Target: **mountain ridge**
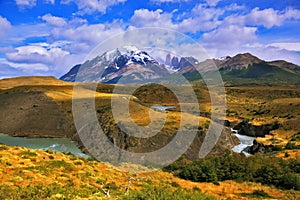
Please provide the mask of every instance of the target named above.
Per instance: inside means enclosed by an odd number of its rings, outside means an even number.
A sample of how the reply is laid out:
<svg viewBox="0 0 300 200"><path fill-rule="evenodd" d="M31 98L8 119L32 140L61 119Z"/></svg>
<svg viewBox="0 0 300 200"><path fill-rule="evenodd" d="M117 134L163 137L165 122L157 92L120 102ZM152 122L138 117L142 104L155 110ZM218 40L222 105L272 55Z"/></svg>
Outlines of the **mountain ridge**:
<svg viewBox="0 0 300 200"><path fill-rule="evenodd" d="M196 84L203 81L200 75L196 75L197 71L215 73L216 66L219 71L226 85L245 85L249 84L262 85L300 85L300 68L298 65L282 60L265 61L247 52L238 54L232 57L228 56L220 58L207 59L201 62L192 57L178 57L167 54L165 60L162 64L157 61L146 52L141 50L134 46L127 46L108 51L82 64L75 65L71 70L60 78L63 81L75 82L98 82L112 84L120 83L125 84L146 82L150 80L172 79L173 74L179 74L189 77L194 77L191 79Z"/></svg>

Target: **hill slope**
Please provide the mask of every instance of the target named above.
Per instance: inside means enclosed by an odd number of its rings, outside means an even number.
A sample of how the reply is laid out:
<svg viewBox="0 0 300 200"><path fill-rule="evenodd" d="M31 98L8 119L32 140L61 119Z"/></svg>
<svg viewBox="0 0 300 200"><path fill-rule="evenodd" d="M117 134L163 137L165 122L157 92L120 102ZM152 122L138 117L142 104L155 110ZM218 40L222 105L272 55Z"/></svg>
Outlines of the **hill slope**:
<svg viewBox="0 0 300 200"><path fill-rule="evenodd" d="M83 145L75 128L72 112L72 100L73 84L64 82L51 78L51 82L46 83L49 77L45 78L45 82L42 81L44 77L34 77L31 79L26 77L27 81L25 86L22 78L2 80L0 83L1 92L0 90L0 132L15 136L42 137L66 137L70 138L78 144L82 150L87 151ZM141 97L146 95L138 95L142 101L135 97L132 98L124 94L111 94L112 90L114 86L108 85L98 85L97 92L91 91L87 82L80 86L80 98L95 98L96 105L94 110L97 114L97 118L104 132L113 143L123 149L134 152L150 152L160 148L169 143L177 132L180 122L184 130L190 130L192 121L197 122L197 127L200 126L193 144L186 155L192 158L198 157L199 148L205 136L209 121L208 116L199 116L186 112L181 112L176 110L166 112L166 121L161 130L155 136L148 138L138 138L131 136L129 137L121 128L120 122L125 123L130 120L125 116L117 123L114 119L111 109L111 102L112 98L125 103L127 102L123 99L130 99L130 115L133 121L140 125L144 126L150 123L149 113L151 109L153 115L158 118L164 116L164 112L156 111L150 108L150 106L144 103L148 100ZM223 132L213 153L222 154L225 149L230 149L238 143L237 139L230 134L230 130L227 127ZM120 86L124 88L120 91L126 91L129 86ZM38 78L42 82L32 85ZM7 88L8 83L12 85L11 88ZM179 106L175 102L174 106ZM135 133L140 130L134 130Z"/></svg>
<svg viewBox="0 0 300 200"><path fill-rule="evenodd" d="M273 188L275 187L264 186L258 183L239 183L232 181L228 181L220 182L218 186L211 183L198 183L180 179L174 176L170 173L163 172L160 170L145 174L133 173L128 173L116 170L108 165L92 160L83 159L75 156L51 152L53 151L31 150L20 147L10 147L0 144L0 198L5 199L106 199L108 190L111 199L136 199L144 197L143 199L150 199L154 198L163 199L204 199L208 200L229 198L233 200L243 200L252 199L256 197L253 192L261 190L269 195L280 199L285 198L292 198L297 199L300 194L296 191L284 191Z"/></svg>
<svg viewBox="0 0 300 200"><path fill-rule="evenodd" d="M208 78L215 78L216 73L217 72L209 68L214 65L218 68L225 85L227 86L258 85L264 86L267 85L281 86L294 85L300 85L300 67L294 64L284 61L272 61L268 62L260 59L248 53L243 54L239 54L233 57L227 57L224 59L217 59L207 60L202 62L198 64L193 67L191 66L178 71L182 74L189 80L193 83L202 85L204 84L203 80L201 76L196 70L197 69L205 73Z"/></svg>

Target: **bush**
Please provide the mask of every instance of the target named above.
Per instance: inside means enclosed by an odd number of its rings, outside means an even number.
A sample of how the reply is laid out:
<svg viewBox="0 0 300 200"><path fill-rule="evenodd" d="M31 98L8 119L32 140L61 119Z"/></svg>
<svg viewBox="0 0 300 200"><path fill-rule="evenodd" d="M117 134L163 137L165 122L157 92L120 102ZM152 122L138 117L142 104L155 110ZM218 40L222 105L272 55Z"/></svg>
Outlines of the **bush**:
<svg viewBox="0 0 300 200"><path fill-rule="evenodd" d="M181 189L180 188L173 191L167 188L154 186L147 186L140 190L141 191L136 190L130 191L129 195L123 198L125 200L137 199L142 200L151 200L155 199L164 200L181 200L185 199L194 200L213 200L217 198L201 193L201 191L193 190L194 191Z"/></svg>
<svg viewBox="0 0 300 200"><path fill-rule="evenodd" d="M171 186L173 187L177 187L176 188L181 186L176 182L171 182Z"/></svg>
<svg viewBox="0 0 300 200"><path fill-rule="evenodd" d="M67 171L71 171L73 170L73 166L69 163L66 162L62 160L53 160L46 162L45 166L51 168L51 169L54 168L63 168Z"/></svg>
<svg viewBox="0 0 300 200"><path fill-rule="evenodd" d="M252 194L254 195L252 196L261 197L270 197L268 193L267 193L263 190L254 190Z"/></svg>
<svg viewBox="0 0 300 200"><path fill-rule="evenodd" d="M23 158L28 158L37 156L37 153L29 151L28 149L27 151L23 151L18 154L20 156Z"/></svg>
<svg viewBox="0 0 300 200"><path fill-rule="evenodd" d="M255 190L251 193L243 193L240 195L253 198L257 199L255 198L272 198L270 195L263 190Z"/></svg>
<svg viewBox="0 0 300 200"><path fill-rule="evenodd" d="M300 182L299 178L300 168L300 161L293 159L285 160L278 158L273 158L257 156L252 156L248 158L244 157L235 157L231 155L227 155L223 157L209 157L191 162L187 164L181 164L175 163L164 169L166 170L181 178L197 182L211 182L216 184L220 181L233 180L240 182L245 181L257 182L269 185L273 185L279 188L300 190ZM173 172L172 169L176 169Z"/></svg>
<svg viewBox="0 0 300 200"><path fill-rule="evenodd" d="M291 150L295 149L299 149L299 146L295 144L297 143L289 141L286 145L285 148Z"/></svg>

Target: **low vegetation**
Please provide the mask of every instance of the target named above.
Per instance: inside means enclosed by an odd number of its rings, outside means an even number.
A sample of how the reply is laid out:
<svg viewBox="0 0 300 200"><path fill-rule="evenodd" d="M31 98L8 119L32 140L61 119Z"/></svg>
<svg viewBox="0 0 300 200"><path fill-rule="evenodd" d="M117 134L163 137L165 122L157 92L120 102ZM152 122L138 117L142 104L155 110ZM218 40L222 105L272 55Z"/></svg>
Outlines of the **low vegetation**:
<svg viewBox="0 0 300 200"><path fill-rule="evenodd" d="M257 156L253 156L248 158L244 157L236 157L229 154L223 157L210 157L194 161L187 164L181 160L165 168L166 171L172 172L178 177L196 182L211 182L217 185L219 181L232 180L240 182L248 181L261 183L267 185L271 185L283 189L289 189L300 190L300 160L294 159L284 160L280 158Z"/></svg>
<svg viewBox="0 0 300 200"><path fill-rule="evenodd" d="M252 199L254 195L263 195L255 190L261 190L273 197L282 198L287 196L295 199L300 196L300 192L292 190L281 190L258 183L229 181L221 181L213 177L209 177L214 183L193 182L179 178L170 173L159 170L153 172L145 173L123 172L95 160L81 158L71 154L64 154L51 151L31 150L21 147L10 147L0 143L0 199L70 199L108 199L140 199L145 200L160 199L164 200L183 199L211 200L212 199L226 198L234 200L245 199ZM176 163L172 166L174 171L177 164L176 170L180 171L185 164L188 168L192 163L180 161L182 165ZM299 163L290 159L289 164L290 168L299 170ZM239 178L238 171L234 175ZM287 177L289 181L292 178ZM227 176L230 176L229 171Z"/></svg>

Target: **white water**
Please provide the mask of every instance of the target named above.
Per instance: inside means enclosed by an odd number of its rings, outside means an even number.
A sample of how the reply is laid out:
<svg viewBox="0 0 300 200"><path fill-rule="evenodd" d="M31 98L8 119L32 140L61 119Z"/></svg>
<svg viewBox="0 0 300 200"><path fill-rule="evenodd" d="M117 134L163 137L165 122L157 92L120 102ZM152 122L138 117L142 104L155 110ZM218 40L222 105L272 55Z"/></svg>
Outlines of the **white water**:
<svg viewBox="0 0 300 200"><path fill-rule="evenodd" d="M239 153L243 152L246 156L250 156L252 154L249 154L246 150L253 145L253 140L254 142L255 137L252 137L238 134L237 132L236 134L233 134L240 140L240 144L232 148L233 151Z"/></svg>
<svg viewBox="0 0 300 200"><path fill-rule="evenodd" d="M177 108L174 106L168 106L154 105L156 106L151 106L151 108L155 110L164 111L171 108Z"/></svg>

